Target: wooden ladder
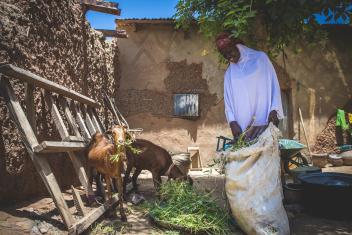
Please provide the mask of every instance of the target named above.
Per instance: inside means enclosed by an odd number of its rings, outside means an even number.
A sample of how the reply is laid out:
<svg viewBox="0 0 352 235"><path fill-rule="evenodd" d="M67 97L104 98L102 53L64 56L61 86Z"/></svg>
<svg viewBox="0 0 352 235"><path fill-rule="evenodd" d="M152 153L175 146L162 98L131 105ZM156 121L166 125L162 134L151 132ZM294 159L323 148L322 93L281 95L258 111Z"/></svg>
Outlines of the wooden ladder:
<svg viewBox="0 0 352 235"><path fill-rule="evenodd" d="M68 230L69 234L80 234L85 230L105 212L118 201L117 195L99 207L93 208L83 205L82 200L76 190L72 189L77 208L81 215L78 219L74 219L65 200L54 175L48 162L46 153L67 153L72 163L81 184L84 188L87 199L94 194L85 168L79 153L85 149L87 144L94 133L105 131L96 110L100 107L100 104L92 99L58 84L15 66L10 64L0 65L0 93L5 101L11 117L19 131L23 142L29 155L60 213L62 219ZM45 140L39 143L37 137L37 127L35 114L34 91L36 87L41 89L44 94L46 104L50 110L50 114L59 133L61 140L53 141ZM25 87L25 96L26 114L16 97L12 86L9 80L18 80L24 83Z"/></svg>

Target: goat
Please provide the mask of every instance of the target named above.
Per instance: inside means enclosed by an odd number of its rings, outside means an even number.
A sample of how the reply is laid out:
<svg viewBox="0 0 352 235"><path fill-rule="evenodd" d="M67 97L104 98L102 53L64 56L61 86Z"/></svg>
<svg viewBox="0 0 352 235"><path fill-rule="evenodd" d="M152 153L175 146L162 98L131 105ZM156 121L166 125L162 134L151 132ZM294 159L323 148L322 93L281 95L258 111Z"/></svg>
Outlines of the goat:
<svg viewBox="0 0 352 235"><path fill-rule="evenodd" d="M168 176L169 180L174 179L188 180L191 184L193 183L191 178L184 175L182 171L173 163L171 156L166 150L161 147L156 145L149 141L142 139L136 139L131 145L132 148L137 149L139 154L127 147L126 150L127 163L127 167L124 178L123 189L125 195L126 193L126 187L129 180L129 176L131 171L133 167L135 167L135 171L132 177L133 190L137 192L137 179L142 170L147 170L151 172L153 179L154 187L158 190L161 183L161 176Z"/></svg>
<svg viewBox="0 0 352 235"><path fill-rule="evenodd" d="M123 161L126 157L126 154L124 144L126 136L126 128L123 126L114 126L110 132L111 132L114 140L114 144L111 144L108 138L101 133L95 133L92 138L88 146L88 164L96 169L100 173L104 175L105 180L107 187L108 193L107 195L108 199L112 199L112 187L111 189L112 178L116 178L115 186L118 190L119 205L119 209L122 221L127 221L123 206L123 188L121 172L123 168ZM119 157L114 161L110 158L115 155Z"/></svg>

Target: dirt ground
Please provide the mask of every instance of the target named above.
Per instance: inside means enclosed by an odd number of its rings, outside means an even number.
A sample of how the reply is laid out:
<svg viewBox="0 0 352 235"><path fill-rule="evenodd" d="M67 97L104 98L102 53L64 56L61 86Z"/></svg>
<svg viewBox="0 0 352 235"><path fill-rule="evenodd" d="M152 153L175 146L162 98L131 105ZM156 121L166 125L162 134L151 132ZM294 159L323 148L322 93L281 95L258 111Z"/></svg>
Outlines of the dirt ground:
<svg viewBox="0 0 352 235"><path fill-rule="evenodd" d="M42 198L0 208L0 235L35 234L66 234L65 229L51 199L49 198ZM128 215L128 223L123 223L118 219L105 216L91 226L91 228L84 233L84 235L117 234L154 234L152 235L165 234L173 235L181 233L174 231L167 231L156 227L149 221L143 208L139 206L135 206L129 202L125 205ZM352 221L335 220L327 219L307 214L302 206L296 205L285 205L290 222L291 234L298 235L310 235L315 234L319 235L348 234L352 234ZM140 194L148 201L155 199L154 194L154 189L151 180L147 174L139 180L140 188ZM219 177L214 177L194 175L195 187L201 187L205 184L211 187L219 187L219 189L223 186ZM332 168L325 168L324 171L331 171L348 173L352 173L352 167L346 167ZM69 193L65 193L65 197L70 207L73 207L73 202ZM239 229L232 234L243 234ZM209 181L210 178L215 178L215 180Z"/></svg>

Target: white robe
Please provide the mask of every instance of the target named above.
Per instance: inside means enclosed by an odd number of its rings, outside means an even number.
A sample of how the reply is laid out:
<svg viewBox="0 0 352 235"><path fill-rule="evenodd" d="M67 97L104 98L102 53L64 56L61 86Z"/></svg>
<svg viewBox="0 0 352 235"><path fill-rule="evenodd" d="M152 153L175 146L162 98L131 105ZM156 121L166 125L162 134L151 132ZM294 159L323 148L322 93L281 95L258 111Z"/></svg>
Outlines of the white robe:
<svg viewBox="0 0 352 235"><path fill-rule="evenodd" d="M250 125L258 126L267 124L269 113L273 110L277 111L279 119L283 119L283 113L280 88L275 70L267 55L263 52L254 50L240 44L236 44L239 50L241 55L238 63L230 63L230 64L225 74L224 83L224 92L225 112L228 123L236 120L243 132Z"/></svg>

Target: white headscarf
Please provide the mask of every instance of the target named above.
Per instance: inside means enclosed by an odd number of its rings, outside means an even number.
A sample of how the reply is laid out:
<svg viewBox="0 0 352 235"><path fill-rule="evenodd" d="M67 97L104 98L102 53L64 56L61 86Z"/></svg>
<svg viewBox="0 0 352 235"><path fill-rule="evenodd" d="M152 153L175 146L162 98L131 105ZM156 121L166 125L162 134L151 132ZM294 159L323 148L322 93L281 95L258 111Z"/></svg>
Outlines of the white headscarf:
<svg viewBox="0 0 352 235"><path fill-rule="evenodd" d="M254 50L240 44L236 44L239 50L241 55L238 63L230 63L230 64L225 74L224 85L225 114L228 122L237 121L243 131L253 122L253 126L265 125L267 124L269 114L272 110L276 110L280 119L283 119L283 114L281 98L281 93L276 73L273 66L268 57L264 52Z"/></svg>

